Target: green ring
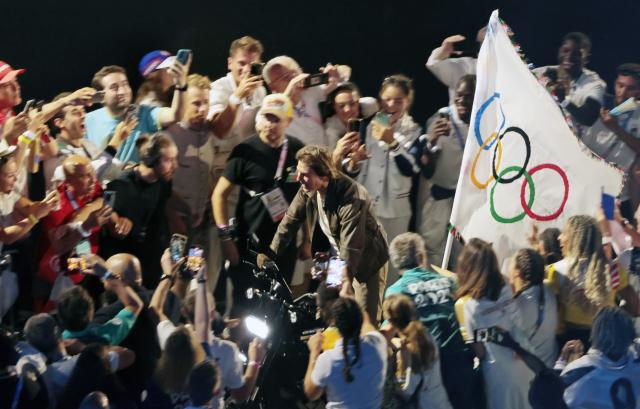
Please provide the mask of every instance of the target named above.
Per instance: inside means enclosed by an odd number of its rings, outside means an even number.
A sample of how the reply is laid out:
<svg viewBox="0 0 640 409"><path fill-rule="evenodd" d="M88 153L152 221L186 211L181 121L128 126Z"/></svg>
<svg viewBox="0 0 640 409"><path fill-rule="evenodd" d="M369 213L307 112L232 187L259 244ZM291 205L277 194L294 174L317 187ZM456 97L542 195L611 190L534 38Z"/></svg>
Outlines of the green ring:
<svg viewBox="0 0 640 409"><path fill-rule="evenodd" d="M491 189L490 194L490 211L493 218L498 222L506 224L521 221L526 216L526 212L524 211L520 214L514 217L510 218L505 218L497 214L495 210L494 203L494 191L500 180L504 174L511 171L515 171L519 172L522 170L525 177L530 187L530 197L527 204L530 209L535 199L535 188L533 181L531 177L527 171L518 166L511 166L504 169L499 173L498 178L495 182Z"/></svg>

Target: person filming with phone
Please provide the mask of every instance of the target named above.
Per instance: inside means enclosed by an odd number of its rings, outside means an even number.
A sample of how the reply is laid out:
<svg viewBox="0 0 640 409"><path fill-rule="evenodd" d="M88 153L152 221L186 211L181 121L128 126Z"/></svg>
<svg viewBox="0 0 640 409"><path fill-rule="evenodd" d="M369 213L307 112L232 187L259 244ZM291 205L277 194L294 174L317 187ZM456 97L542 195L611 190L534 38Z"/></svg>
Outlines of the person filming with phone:
<svg viewBox="0 0 640 409"><path fill-rule="evenodd" d="M65 180L56 190L61 200L58 209L52 212L44 220L42 243L44 253L40 262L39 274L47 294L38 294L42 297L46 297L50 288L59 276L65 272L74 273L79 271L68 271L68 258L98 253L103 227L107 229L109 235L124 237L130 232L132 224L130 220L115 213L109 205L104 203L102 196L102 189L96 178L90 159L72 154L64 160L63 165ZM84 277L80 274L71 274L71 279L78 284Z"/></svg>
<svg viewBox="0 0 640 409"><path fill-rule="evenodd" d="M299 228L306 229L312 237L317 220L322 231L330 242L332 254L345 261L341 293L346 294L355 293L356 300L366 310L373 321L377 322L381 314L382 298L385 287L387 274L388 249L385 231L375 216L371 201L364 187L342 173L333 165L328 148L311 145L303 148L295 156L298 161L297 174L301 187L279 225L270 247L276 255L280 255L295 238ZM268 256L262 254L257 257L259 265L264 264Z"/></svg>

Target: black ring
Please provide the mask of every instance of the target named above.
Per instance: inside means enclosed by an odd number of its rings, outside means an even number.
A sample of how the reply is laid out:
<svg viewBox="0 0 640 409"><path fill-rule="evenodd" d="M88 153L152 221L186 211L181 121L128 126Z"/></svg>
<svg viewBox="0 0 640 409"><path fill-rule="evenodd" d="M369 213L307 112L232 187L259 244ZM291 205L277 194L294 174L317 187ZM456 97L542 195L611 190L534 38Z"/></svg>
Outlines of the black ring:
<svg viewBox="0 0 640 409"><path fill-rule="evenodd" d="M493 155L492 164L492 171L494 179L499 183L506 184L511 183L523 176L531 156L531 150L530 141L528 136L521 128L517 127L509 127L502 132L499 136L498 143L495 144ZM522 137L525 144L526 150L526 155L524 163L516 175L512 177L508 178L500 178L496 169L496 160L498 144L500 143L502 139L508 132L513 132L517 133Z"/></svg>

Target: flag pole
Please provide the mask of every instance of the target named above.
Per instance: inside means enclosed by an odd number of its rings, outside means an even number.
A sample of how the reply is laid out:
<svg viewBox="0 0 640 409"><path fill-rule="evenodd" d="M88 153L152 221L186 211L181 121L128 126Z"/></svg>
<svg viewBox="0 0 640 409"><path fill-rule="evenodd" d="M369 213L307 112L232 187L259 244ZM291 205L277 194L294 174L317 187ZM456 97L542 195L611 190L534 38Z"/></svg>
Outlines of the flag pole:
<svg viewBox="0 0 640 409"><path fill-rule="evenodd" d="M447 235L447 239L443 258L441 267L446 270L448 267L449 260L451 252L453 241L453 235L451 231L452 230L449 230Z"/></svg>

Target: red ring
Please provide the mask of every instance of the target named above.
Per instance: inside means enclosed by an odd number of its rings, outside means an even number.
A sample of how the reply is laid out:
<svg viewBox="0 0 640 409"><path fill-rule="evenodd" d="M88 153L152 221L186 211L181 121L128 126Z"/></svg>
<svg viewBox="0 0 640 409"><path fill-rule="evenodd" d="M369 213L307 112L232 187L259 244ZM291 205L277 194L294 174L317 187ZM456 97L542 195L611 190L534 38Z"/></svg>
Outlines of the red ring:
<svg viewBox="0 0 640 409"><path fill-rule="evenodd" d="M565 172L561 168L554 164L541 164L531 168L528 172L531 177L536 172L543 169L551 169L556 171L562 177L565 191L563 199L559 208L557 211L549 215L544 216L535 214L527 205L525 198L525 190L528 182L526 178L524 180L522 186L520 195L521 205L527 215L535 220L542 221L548 221L556 219L563 211L568 199L569 189L569 182Z"/></svg>

